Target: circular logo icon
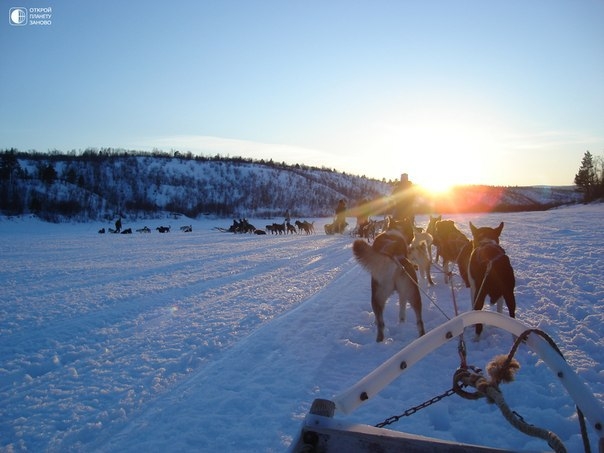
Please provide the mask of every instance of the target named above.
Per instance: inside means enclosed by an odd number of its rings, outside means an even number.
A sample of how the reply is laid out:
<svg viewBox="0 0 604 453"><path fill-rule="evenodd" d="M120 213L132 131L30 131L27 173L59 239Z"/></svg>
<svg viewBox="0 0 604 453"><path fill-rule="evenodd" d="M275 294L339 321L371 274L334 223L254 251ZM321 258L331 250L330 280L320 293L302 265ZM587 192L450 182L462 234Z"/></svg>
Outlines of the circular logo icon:
<svg viewBox="0 0 604 453"><path fill-rule="evenodd" d="M26 8L19 7L15 7L10 9L9 14L9 22L11 25L20 26L27 24L27 12Z"/></svg>

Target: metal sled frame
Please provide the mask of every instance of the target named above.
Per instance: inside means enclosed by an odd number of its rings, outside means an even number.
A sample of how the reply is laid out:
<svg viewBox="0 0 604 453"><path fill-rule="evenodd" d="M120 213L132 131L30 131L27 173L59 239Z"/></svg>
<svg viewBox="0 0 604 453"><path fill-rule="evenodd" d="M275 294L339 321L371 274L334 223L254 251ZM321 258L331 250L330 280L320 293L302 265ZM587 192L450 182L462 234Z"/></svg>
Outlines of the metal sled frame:
<svg viewBox="0 0 604 453"><path fill-rule="evenodd" d="M322 452L356 451L405 452L502 452L503 450L444 441L365 425L345 423L335 420L333 416L336 410L348 414L373 397L422 358L439 347L462 334L465 328L479 323L494 326L518 336L530 328L517 320L498 313L483 311L470 311L452 319L415 340L351 387L335 397L333 401L316 399L305 420L299 437L292 445L292 451L297 452L309 451ZM550 368L588 420L590 427L595 430L599 437L599 452L604 453L604 409L589 389L569 366L561 355L544 339L538 335L530 334L525 342Z"/></svg>

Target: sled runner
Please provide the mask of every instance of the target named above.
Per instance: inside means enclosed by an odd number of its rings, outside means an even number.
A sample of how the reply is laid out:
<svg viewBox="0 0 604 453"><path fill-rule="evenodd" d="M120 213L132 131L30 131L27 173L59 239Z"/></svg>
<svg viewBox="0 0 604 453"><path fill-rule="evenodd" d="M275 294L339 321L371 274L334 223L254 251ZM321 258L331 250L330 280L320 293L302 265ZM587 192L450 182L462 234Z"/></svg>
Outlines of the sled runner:
<svg viewBox="0 0 604 453"><path fill-rule="evenodd" d="M498 383L509 381L509 370L513 375L514 361L513 356L521 343L525 343L550 368L576 404L580 422L587 419L587 425L581 424L584 443L589 442L585 433L587 429L594 430L599 438L599 452L604 453L604 409L600 403L567 363L551 339L545 333L527 326L515 319L493 312L472 311L457 316L415 340L351 387L331 400L318 399L314 401L298 435L291 447L291 452L415 452L503 452L508 450L458 443L404 433L382 428L401 417L397 416L376 426L346 423L335 418L336 413L348 414L375 396L395 379L428 354L448 342L459 337L461 365L453 374L453 387L449 392L432 399L437 401L454 393L468 399L484 398L497 405L506 419L516 428L529 435L542 438L557 452L567 451L555 433L527 424L508 408L498 388ZM506 360L499 359L494 367L488 366L491 379L486 379L479 369L466 365L462 334L465 328L478 324L487 324L512 333L517 339Z"/></svg>

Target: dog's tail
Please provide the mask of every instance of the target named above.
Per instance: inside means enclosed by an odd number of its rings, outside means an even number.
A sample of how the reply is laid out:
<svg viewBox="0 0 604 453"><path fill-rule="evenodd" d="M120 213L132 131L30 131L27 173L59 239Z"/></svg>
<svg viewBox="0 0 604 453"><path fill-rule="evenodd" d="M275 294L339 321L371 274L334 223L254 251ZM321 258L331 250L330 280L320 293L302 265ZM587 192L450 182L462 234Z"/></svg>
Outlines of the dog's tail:
<svg viewBox="0 0 604 453"><path fill-rule="evenodd" d="M364 267L370 267L369 263L371 262L371 256L373 251L371 247L368 243L363 240L355 240L352 247L353 253L358 262Z"/></svg>
<svg viewBox="0 0 604 453"><path fill-rule="evenodd" d="M354 255L357 260L372 276L377 278L386 274L392 265L391 258L374 250L366 241L359 239L353 242L352 250Z"/></svg>

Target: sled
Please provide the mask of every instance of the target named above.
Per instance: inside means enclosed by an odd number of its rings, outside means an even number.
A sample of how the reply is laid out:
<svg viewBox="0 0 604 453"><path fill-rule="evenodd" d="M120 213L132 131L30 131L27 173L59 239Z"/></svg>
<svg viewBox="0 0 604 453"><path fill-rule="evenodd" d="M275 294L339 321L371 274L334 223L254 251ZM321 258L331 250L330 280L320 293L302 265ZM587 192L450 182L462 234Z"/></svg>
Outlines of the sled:
<svg viewBox="0 0 604 453"><path fill-rule="evenodd" d="M334 219L334 222L329 224L325 224L324 227L325 232L327 235L342 234L347 226L349 225L346 221L344 224L341 231L338 231L336 222Z"/></svg>
<svg viewBox="0 0 604 453"><path fill-rule="evenodd" d="M351 387L330 400L316 399L307 415L297 436L290 448L291 452L412 452L416 453L431 452L505 452L509 450L459 443L405 433L368 425L347 423L334 417L336 413L348 414L372 398L426 355L448 342L461 336L465 328L479 323L494 326L511 333L533 350L553 372L575 403L582 418L583 414L588 422L587 426L597 433L599 440L599 452L604 453L604 409L588 388L567 363L555 346L546 335L537 335L538 331L517 320L495 312L472 311L457 316L415 340ZM471 382L483 382L471 366L458 371L464 384ZM557 449L554 437L544 438L557 451L565 451L562 446ZM461 392L472 398L476 394L460 389Z"/></svg>

